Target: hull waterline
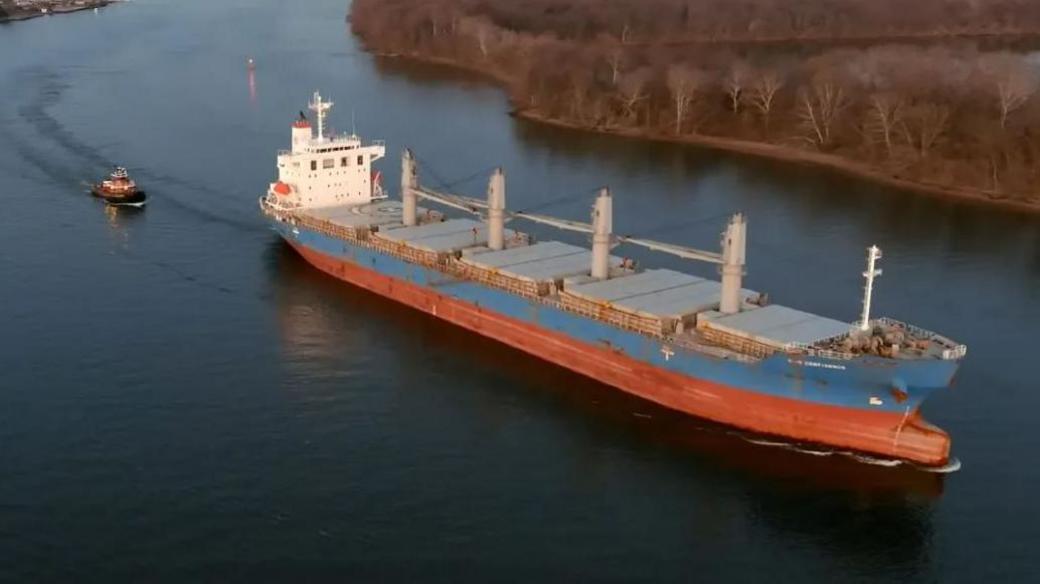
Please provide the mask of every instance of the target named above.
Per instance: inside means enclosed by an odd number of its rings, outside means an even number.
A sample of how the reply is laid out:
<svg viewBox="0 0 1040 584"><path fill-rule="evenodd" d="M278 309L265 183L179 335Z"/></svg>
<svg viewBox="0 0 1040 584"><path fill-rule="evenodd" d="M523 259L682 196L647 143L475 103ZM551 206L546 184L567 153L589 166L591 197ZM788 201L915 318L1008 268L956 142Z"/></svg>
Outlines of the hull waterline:
<svg viewBox="0 0 1040 584"><path fill-rule="evenodd" d="M113 195L107 194L93 187L91 194L95 197L101 199L107 204L113 206L119 206L142 207L147 203L147 194L143 191L138 191L131 195Z"/></svg>

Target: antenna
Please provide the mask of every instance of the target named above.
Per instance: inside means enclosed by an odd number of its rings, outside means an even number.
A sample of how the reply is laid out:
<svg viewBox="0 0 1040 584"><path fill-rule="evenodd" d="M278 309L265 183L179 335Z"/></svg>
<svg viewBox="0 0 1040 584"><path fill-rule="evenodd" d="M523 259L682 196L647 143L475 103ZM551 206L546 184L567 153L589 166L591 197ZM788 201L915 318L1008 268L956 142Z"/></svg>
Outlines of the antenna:
<svg viewBox="0 0 1040 584"><path fill-rule="evenodd" d="M859 325L860 331L868 331L870 328L870 315L874 279L881 275L883 270L876 268L877 261L882 258L881 250L876 245L872 245L868 250L867 259L867 269L863 274L865 281L862 316Z"/></svg>
<svg viewBox="0 0 1040 584"><path fill-rule="evenodd" d="M334 103L330 101L323 101L318 91L315 91L312 102L309 104L309 108L316 113L318 124L318 140L320 141L324 139L324 121L328 110L331 109Z"/></svg>
<svg viewBox="0 0 1040 584"><path fill-rule="evenodd" d="M355 118L355 111L352 107L351 112L352 136L357 136Z"/></svg>

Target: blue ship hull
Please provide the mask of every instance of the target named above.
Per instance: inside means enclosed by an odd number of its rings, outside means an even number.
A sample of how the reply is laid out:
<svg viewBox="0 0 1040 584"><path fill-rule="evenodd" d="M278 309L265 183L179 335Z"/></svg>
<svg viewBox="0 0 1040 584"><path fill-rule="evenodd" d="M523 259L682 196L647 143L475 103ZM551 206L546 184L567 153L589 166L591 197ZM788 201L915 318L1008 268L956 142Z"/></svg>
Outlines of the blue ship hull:
<svg viewBox="0 0 1040 584"><path fill-rule="evenodd" d="M938 465L946 462L949 449L948 435L921 419L917 409L934 391L949 387L959 364L957 360L932 359L904 360L870 356L836 359L780 353L758 360L723 358L659 338L628 331L565 310L552 303L527 298L400 259L382 251L277 220L271 220L275 230L313 264L334 275L437 315L437 302L448 303L456 313L480 314L496 326L524 327L528 339L545 339L545 344L565 343L576 351L569 360L555 360L549 349L542 350L481 325L468 326L460 315L456 323L595 377L591 365L573 363L584 354L601 361L605 356L629 371L640 370L643 381L635 388L636 382L613 372L604 373L602 381L675 409L756 431ZM394 284L414 298L423 291L431 301L406 300L403 292L394 292ZM711 394L703 407L696 404L695 393ZM663 394L668 387L684 395ZM726 402L726 407L711 405L711 400ZM729 413L747 407L747 414Z"/></svg>

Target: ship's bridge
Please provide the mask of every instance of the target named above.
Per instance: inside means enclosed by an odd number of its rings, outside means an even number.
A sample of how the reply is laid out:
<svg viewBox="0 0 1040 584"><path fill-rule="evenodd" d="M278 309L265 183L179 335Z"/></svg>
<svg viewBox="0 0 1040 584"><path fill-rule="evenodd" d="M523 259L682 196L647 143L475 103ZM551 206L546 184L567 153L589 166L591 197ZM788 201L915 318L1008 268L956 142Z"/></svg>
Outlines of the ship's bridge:
<svg viewBox="0 0 1040 584"><path fill-rule="evenodd" d="M339 152L356 149L364 147L362 140L358 135L345 133L326 137L321 140L313 139L306 143L299 152L291 149L282 149L278 151L279 157L302 153L313 154L321 154L333 152ZM385 142L382 140L376 140L369 143L369 146L378 146L383 147L385 152Z"/></svg>
<svg viewBox="0 0 1040 584"><path fill-rule="evenodd" d="M383 197L379 174L371 171L371 164L385 156L385 145L381 140L365 144L356 133L325 135L325 117L332 104L316 92L309 108L316 113L317 131L316 135L309 119L301 112L299 118L292 125L292 148L277 152L278 181L271 185L268 197L276 201L279 207L310 208L346 204L350 205L363 204Z"/></svg>

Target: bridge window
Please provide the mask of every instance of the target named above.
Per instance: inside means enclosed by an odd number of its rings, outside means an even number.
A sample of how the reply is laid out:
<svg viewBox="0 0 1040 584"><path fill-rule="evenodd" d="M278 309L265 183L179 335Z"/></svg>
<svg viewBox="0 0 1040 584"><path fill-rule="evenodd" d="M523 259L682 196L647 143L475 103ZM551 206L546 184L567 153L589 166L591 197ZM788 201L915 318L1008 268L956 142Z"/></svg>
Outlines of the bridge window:
<svg viewBox="0 0 1040 584"><path fill-rule="evenodd" d="M315 160L311 160L313 161L310 161L311 170L314 171L318 170L317 169L317 161Z"/></svg>
<svg viewBox="0 0 1040 584"><path fill-rule="evenodd" d="M323 159L323 169L327 169L334 168L335 164L335 160L331 158L327 159Z"/></svg>
<svg viewBox="0 0 1040 584"><path fill-rule="evenodd" d="M348 166L348 157L342 157L341 160L341 166L344 167Z"/></svg>

